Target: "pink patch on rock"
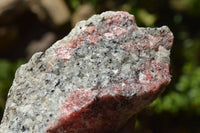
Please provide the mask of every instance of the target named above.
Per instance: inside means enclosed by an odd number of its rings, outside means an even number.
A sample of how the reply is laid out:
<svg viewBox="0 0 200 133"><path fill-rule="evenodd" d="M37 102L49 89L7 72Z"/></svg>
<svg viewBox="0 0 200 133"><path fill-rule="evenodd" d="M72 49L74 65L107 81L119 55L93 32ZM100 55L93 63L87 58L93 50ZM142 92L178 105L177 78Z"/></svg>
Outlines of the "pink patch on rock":
<svg viewBox="0 0 200 133"><path fill-rule="evenodd" d="M126 29L125 29L118 27L114 27L113 30L114 33L118 36L122 34L126 33Z"/></svg>
<svg viewBox="0 0 200 133"><path fill-rule="evenodd" d="M83 107L81 106L85 106L85 103L89 103L94 99L96 95L95 91L92 91L84 89L78 89L77 91L73 92L67 100L69 101L73 101L71 102L67 102L63 104L62 111L62 116L67 116L71 114L73 112L80 109L81 108Z"/></svg>
<svg viewBox="0 0 200 133"><path fill-rule="evenodd" d="M91 26L86 28L85 27L84 32L91 34L95 32L96 30L95 26Z"/></svg>
<svg viewBox="0 0 200 133"><path fill-rule="evenodd" d="M102 97L98 97L97 93L95 93L92 91L88 91L84 89L80 89L71 94L66 103L65 102L62 108L62 115L60 119L55 123L49 126L47 130L48 133L56 133L60 131L65 132L63 133L73 132L86 133L91 132L100 133L105 132L103 133L107 133L117 130L109 128L112 126L115 127L119 123L111 123L114 121L118 121L120 117L120 111L118 111L112 112L115 110L115 106L119 103L120 103L120 96L113 98L113 96L109 95L107 95ZM104 121L102 124L102 120ZM71 100L71 102L68 101Z"/></svg>
<svg viewBox="0 0 200 133"><path fill-rule="evenodd" d="M104 35L107 39L115 37L114 36L114 34L112 33L104 33Z"/></svg>
<svg viewBox="0 0 200 133"><path fill-rule="evenodd" d="M59 47L56 52L57 56L58 57L62 59L70 60L68 59L70 59L73 52L73 49L64 47Z"/></svg>

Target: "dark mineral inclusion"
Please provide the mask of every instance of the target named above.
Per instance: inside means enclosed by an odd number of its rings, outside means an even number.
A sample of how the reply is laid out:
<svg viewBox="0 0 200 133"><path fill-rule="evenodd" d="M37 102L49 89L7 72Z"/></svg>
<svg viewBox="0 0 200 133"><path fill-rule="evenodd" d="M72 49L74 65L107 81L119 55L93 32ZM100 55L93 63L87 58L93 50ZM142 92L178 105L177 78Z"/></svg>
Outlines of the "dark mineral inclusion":
<svg viewBox="0 0 200 133"><path fill-rule="evenodd" d="M22 132L29 133L88 133L115 133L134 115L140 111L149 104L164 90L163 88L169 83L171 78L169 68L169 64L170 60L169 56L173 41L173 34L166 25L159 28L145 28L137 27L134 16L126 12L115 12L109 11L101 14L92 16L89 20L79 22L73 30L68 35L44 52L36 53L27 64L23 65L17 70L13 84L9 92L6 107L0 127L0 133L18 133Z"/></svg>

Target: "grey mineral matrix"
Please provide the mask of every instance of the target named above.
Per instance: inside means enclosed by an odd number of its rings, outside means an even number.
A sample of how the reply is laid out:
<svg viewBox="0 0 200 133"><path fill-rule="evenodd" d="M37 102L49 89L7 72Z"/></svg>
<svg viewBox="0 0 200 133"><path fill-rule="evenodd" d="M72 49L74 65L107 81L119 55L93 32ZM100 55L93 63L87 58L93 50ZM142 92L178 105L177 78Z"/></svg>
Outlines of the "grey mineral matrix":
<svg viewBox="0 0 200 133"><path fill-rule="evenodd" d="M173 34L166 25L159 28L145 28L137 26L133 15L126 12L118 11L119 12L108 11L98 15L94 15L86 21L79 22L66 37L58 41L51 47L44 52L35 53L28 63L21 66L17 71L12 86L9 91L8 97L4 114L0 127L0 133L87 133L114 133L124 126L129 119L153 101L163 91L165 86L169 84L171 78L169 69L170 65L170 51L173 41Z"/></svg>

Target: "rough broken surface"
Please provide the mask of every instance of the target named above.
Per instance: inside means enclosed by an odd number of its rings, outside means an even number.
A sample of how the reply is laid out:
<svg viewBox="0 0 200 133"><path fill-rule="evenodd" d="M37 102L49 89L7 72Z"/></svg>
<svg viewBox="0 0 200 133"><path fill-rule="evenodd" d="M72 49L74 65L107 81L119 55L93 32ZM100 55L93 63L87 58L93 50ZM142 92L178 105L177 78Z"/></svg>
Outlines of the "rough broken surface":
<svg viewBox="0 0 200 133"><path fill-rule="evenodd" d="M95 15L88 20L79 22L69 35L57 42L45 52L36 53L27 64L23 65L17 70L13 84L9 92L5 112L0 127L0 133L7 132L11 133L22 132L74 133L105 133L116 132L127 122L129 118L137 113L150 103L163 91L163 87L167 85L170 81L169 62L170 62L169 55L173 40L173 35L168 27L164 26L160 28L141 28L136 26L134 16L124 12L116 12L108 11L99 15Z"/></svg>

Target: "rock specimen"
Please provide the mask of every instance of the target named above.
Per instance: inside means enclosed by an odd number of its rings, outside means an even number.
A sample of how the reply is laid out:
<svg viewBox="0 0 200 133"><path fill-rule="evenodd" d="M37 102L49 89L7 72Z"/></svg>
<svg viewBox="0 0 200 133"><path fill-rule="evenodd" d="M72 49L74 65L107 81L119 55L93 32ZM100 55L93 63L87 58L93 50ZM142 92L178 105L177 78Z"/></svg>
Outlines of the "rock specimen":
<svg viewBox="0 0 200 133"><path fill-rule="evenodd" d="M149 104L164 90L163 88L169 83L171 78L169 68L170 56L170 50L173 40L173 36L168 27L164 26L160 28L141 28L136 26L134 16L124 12L116 12L108 11L99 15L95 15L88 20L79 22L74 29L70 32L68 36L57 42L51 47L43 53L41 52L35 54L27 64L23 65L17 70L13 84L9 92L5 111L0 128L1 133L33 132L64 133L115 133L134 115L140 111Z"/></svg>

